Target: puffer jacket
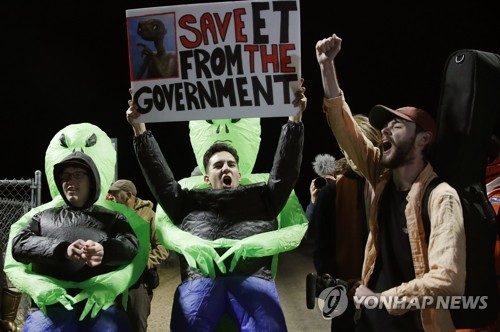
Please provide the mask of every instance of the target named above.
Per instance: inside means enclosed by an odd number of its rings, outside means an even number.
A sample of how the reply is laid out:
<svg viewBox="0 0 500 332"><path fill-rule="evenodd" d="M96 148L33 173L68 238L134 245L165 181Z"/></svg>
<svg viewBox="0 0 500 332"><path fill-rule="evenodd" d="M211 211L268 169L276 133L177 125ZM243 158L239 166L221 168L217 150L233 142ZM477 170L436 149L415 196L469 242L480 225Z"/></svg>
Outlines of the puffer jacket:
<svg viewBox="0 0 500 332"><path fill-rule="evenodd" d="M71 206L63 193L59 174L63 169L54 168L54 177L58 189L66 203L62 206L47 209L36 214L33 217L13 239L12 255L14 259L26 264L32 263L32 272L70 281L82 281L98 275L113 271L120 265L129 263L138 252L138 240L130 225L123 214L94 204L100 196L100 178L96 166L89 156L80 152L75 152L67 156L64 160L77 159L88 165L90 170L89 175L93 183L88 202L80 209L76 209ZM91 268L82 262L66 258L67 247L73 242L78 239L98 241L104 248L104 256L101 265Z"/></svg>
<svg viewBox="0 0 500 332"><path fill-rule="evenodd" d="M268 182L243 186L233 189L196 189L190 190L182 189L175 179L155 139L150 131L134 138L134 148L144 176L154 197L172 221L183 230L204 239L213 240L220 238L242 239L252 235L278 229L277 217L285 205L298 179L301 163L304 134L303 125L289 121L283 127ZM240 260L234 271L225 275L251 275L261 277L268 280L272 279L271 270L272 257L260 257ZM182 281L189 280L203 276L200 271L190 268L184 258L180 256ZM218 249L220 255L225 249ZM230 258L225 262L231 262Z"/></svg>

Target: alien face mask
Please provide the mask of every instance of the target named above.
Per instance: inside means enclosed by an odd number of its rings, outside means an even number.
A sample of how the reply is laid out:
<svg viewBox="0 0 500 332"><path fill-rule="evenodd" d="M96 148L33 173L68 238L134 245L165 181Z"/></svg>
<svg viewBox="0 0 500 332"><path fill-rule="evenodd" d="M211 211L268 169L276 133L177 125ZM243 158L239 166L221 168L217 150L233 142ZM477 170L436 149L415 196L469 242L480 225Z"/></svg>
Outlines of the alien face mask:
<svg viewBox="0 0 500 332"><path fill-rule="evenodd" d="M203 156L205 152L213 143L222 142L230 144L238 151L239 159L239 169L242 176L250 174L254 167L259 149L261 139L260 135L261 133L260 118L244 118L242 119L195 120L189 122L191 144L196 158L197 163L202 173L205 174L203 163Z"/></svg>

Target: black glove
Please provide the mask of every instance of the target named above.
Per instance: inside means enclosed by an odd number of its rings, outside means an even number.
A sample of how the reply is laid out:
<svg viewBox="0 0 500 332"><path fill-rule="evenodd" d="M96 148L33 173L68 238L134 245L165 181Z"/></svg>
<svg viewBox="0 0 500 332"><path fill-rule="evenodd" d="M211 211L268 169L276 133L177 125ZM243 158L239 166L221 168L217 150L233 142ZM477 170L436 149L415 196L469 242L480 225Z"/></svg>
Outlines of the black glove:
<svg viewBox="0 0 500 332"><path fill-rule="evenodd" d="M338 285L345 286L346 292L349 291L349 286L347 282L343 280L332 278L329 274L325 274L318 276L314 273L308 273L306 280L306 304L308 309L313 309L315 305L315 298L319 297L319 296L323 290L329 287L334 287Z"/></svg>
<svg viewBox="0 0 500 332"><path fill-rule="evenodd" d="M338 285L344 286L347 292L349 289L349 287L347 282L341 279L336 279L332 277L328 274L324 274L319 276L316 278L316 297L320 297L319 296L323 290L329 287L334 287Z"/></svg>
<svg viewBox="0 0 500 332"><path fill-rule="evenodd" d="M145 282L150 290L152 290L158 287L160 282L160 280L158 270L156 266L154 268L148 269L144 272Z"/></svg>

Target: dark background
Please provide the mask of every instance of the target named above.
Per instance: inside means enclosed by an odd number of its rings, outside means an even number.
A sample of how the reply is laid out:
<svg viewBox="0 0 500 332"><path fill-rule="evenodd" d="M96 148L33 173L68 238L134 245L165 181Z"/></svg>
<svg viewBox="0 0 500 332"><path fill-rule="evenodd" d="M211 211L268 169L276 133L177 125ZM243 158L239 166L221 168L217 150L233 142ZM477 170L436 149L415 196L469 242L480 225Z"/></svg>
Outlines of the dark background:
<svg viewBox="0 0 500 332"><path fill-rule="evenodd" d="M153 200L140 171L132 149L133 132L125 117L129 95L129 76L125 9L161 6L211 1L144 1L66 1L10 2L3 5L1 22L2 62L1 70L2 90L1 111L3 115L1 178L11 179L32 178L36 169L44 172L45 152L50 140L62 128L72 123L89 122L98 126L110 136L118 139L118 177L132 179L138 187L140 197ZM442 72L448 56L458 49L473 49L500 53L500 10L498 1L440 2L405 1L389 2L374 1L367 5L357 1L310 1L301 1L302 74L309 105L304 116L306 139L301 176L295 190L304 208L309 199L309 184L314 175L311 164L317 153L328 153L340 158L336 142L327 125L321 110L322 96L321 80L314 49L316 42L335 33L343 39L342 50L336 59L339 81L353 112L366 114L374 104L383 104L394 108L409 105L423 108L435 114L439 101ZM189 140L187 122L147 124L153 131L178 179L189 176L196 163ZM269 173L281 125L285 122L285 118L266 118L262 120L262 141L254 173ZM50 200L46 180L43 174L43 203Z"/></svg>

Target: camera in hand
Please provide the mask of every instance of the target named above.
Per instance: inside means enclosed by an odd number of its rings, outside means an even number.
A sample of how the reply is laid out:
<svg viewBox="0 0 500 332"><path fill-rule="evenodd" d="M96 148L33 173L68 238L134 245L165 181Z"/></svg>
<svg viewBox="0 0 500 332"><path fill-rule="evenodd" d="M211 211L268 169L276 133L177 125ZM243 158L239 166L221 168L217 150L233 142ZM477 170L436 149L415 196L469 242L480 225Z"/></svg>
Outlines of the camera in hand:
<svg viewBox="0 0 500 332"><path fill-rule="evenodd" d="M343 280L334 278L327 274L325 274L318 276L314 273L309 273L306 278L306 304L308 309L314 309L315 305L315 300L322 292L324 290L329 287L334 287L338 285L344 286L347 290L349 287L347 282Z"/></svg>
<svg viewBox="0 0 500 332"><path fill-rule="evenodd" d="M318 189L323 187L327 184L327 180L323 177L319 177L315 179L314 182L315 185Z"/></svg>

